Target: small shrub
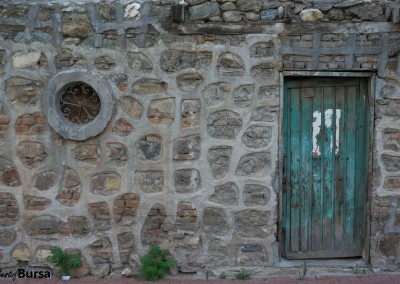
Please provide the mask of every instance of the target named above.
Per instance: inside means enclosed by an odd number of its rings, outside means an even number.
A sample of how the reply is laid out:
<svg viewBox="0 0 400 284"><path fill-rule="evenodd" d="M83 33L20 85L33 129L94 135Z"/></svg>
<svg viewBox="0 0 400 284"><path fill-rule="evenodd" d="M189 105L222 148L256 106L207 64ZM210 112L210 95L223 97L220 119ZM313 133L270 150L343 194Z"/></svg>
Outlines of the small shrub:
<svg viewBox="0 0 400 284"><path fill-rule="evenodd" d="M307 267L305 262L303 262L302 271L298 273L298 278L299 280L303 280L305 277L307 273Z"/></svg>
<svg viewBox="0 0 400 284"><path fill-rule="evenodd" d="M80 252L76 252L70 255L63 251L60 247L56 246L51 248L51 254L47 257L47 261L54 264L57 267L59 267L59 271L61 275L65 276L70 275L68 270L75 268L79 268L81 265L81 256Z"/></svg>
<svg viewBox="0 0 400 284"><path fill-rule="evenodd" d="M227 276L225 272L221 272L218 277L220 279L226 279L227 277Z"/></svg>
<svg viewBox="0 0 400 284"><path fill-rule="evenodd" d="M141 257L140 260L142 267L139 273L139 278L150 281L155 281L161 279L165 276L166 271L173 267L174 261L167 258L170 254L167 249L162 249L157 245L151 243L149 253Z"/></svg>
<svg viewBox="0 0 400 284"><path fill-rule="evenodd" d="M242 271L240 273L239 271L236 275L235 273L235 279L240 280L246 280L250 279L250 274L246 272Z"/></svg>

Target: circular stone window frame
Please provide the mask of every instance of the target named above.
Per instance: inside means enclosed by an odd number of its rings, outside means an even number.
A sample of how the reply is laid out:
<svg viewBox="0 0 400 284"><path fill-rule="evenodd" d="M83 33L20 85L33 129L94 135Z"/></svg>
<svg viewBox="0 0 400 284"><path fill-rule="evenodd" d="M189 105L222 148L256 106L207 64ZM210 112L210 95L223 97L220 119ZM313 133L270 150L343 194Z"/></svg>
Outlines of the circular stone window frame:
<svg viewBox="0 0 400 284"><path fill-rule="evenodd" d="M113 112L114 104L111 88L98 74L90 73L86 71L78 71L68 71L60 72L50 80L45 90L42 105L44 114L52 128L63 137L67 139L82 141L98 135L104 131L110 120ZM69 86L75 83L78 84L82 82L92 87L100 99L100 110L96 117L91 121L83 124L74 124L64 117L61 111L60 101L63 91Z"/></svg>

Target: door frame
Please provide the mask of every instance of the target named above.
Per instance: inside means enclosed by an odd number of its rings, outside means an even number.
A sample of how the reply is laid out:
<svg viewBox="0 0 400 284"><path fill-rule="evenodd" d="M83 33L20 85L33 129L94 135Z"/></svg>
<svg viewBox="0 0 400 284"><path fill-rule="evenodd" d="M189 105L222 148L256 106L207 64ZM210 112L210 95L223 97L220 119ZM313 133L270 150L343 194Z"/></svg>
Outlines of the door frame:
<svg viewBox="0 0 400 284"><path fill-rule="evenodd" d="M308 71L282 71L280 74L280 94L279 117L279 136L278 147L279 151L278 155L279 175L279 189L280 187L278 198L278 231L279 253L280 261L284 256L285 249L282 228L282 200L283 196L282 192L283 186L283 153L284 141L283 132L284 103L285 78L302 77L306 78L315 77L330 77L334 78L349 77L354 77L365 78L368 80L367 97L369 108L369 129L368 133L369 141L367 175L367 183L365 219L365 227L364 244L362 250L362 257L366 263L370 263L370 234L372 190L373 160L374 131L374 106L376 90L376 74L371 72L342 72Z"/></svg>

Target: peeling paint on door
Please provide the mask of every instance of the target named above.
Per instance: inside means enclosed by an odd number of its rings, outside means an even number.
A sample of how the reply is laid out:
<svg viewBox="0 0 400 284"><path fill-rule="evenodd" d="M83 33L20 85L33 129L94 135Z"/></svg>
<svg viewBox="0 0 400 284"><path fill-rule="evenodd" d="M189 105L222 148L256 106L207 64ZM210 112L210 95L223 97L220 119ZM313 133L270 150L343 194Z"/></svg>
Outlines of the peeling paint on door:
<svg viewBox="0 0 400 284"><path fill-rule="evenodd" d="M320 156L321 154L320 149L318 145L318 135L320 134L321 126L321 113L318 111L314 111L313 116L313 129L312 138L313 146L312 150L313 152L313 156Z"/></svg>
<svg viewBox="0 0 400 284"><path fill-rule="evenodd" d="M313 156L321 156L320 148L318 144L318 140L321 129L321 112L318 111L314 111L313 116L313 126L312 124L313 129L312 138L313 146L312 150ZM336 109L335 127L335 155L338 155L340 144L339 146L340 136L339 126L341 115L341 109ZM332 127L332 123L333 109L327 109L324 113L325 128L329 129ZM333 153L333 137L328 137L330 144L329 150Z"/></svg>

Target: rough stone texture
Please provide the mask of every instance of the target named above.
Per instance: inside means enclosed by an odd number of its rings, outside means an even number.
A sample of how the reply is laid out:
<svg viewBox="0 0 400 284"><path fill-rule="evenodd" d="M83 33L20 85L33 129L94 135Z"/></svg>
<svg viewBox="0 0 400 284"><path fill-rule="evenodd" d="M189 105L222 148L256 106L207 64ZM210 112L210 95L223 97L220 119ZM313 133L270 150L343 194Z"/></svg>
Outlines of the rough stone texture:
<svg viewBox="0 0 400 284"><path fill-rule="evenodd" d="M93 225L94 230L98 232L103 231L109 230L110 228L110 219L109 208L106 202L97 202L93 203L89 203L88 206L88 211L92 219Z"/></svg>
<svg viewBox="0 0 400 284"><path fill-rule="evenodd" d="M83 67L87 64L86 60L82 55L78 54L77 55L73 54L71 49L67 48L61 48L57 54L54 59L54 63L57 69L65 69L69 67Z"/></svg>
<svg viewBox="0 0 400 284"><path fill-rule="evenodd" d="M131 123L130 123L126 120L122 118L119 118L115 123L112 128L112 133L113 131L116 135L124 137L129 135L133 131L133 127Z"/></svg>
<svg viewBox="0 0 400 284"><path fill-rule="evenodd" d="M261 106L263 107L256 107L253 111L251 115L251 119L252 121L269 122L276 122L276 121L278 118L278 112L277 108L273 107L265 106Z"/></svg>
<svg viewBox="0 0 400 284"><path fill-rule="evenodd" d="M210 2L206 3L190 7L189 10L190 20L193 21L206 19L210 17L219 15L219 7L218 3L213 2Z"/></svg>
<svg viewBox="0 0 400 284"><path fill-rule="evenodd" d="M126 146L124 144L116 142L111 142L106 144L106 154L108 162L109 163L114 166L120 167L126 165L126 164L128 160L128 150Z"/></svg>
<svg viewBox="0 0 400 284"><path fill-rule="evenodd" d="M222 205L238 205L239 195L239 190L237 186L234 182L230 182L217 186L213 187L215 188L215 193L210 196L209 200L218 203Z"/></svg>
<svg viewBox="0 0 400 284"><path fill-rule="evenodd" d="M6 108L3 103L0 102L0 140L1 140L7 137L7 135L9 127L10 120L8 114L8 113L6 110Z"/></svg>
<svg viewBox="0 0 400 284"><path fill-rule="evenodd" d="M184 193L193 192L197 190L201 185L201 179L199 171L195 169L182 169L174 172L174 177L175 191L179 193Z"/></svg>
<svg viewBox="0 0 400 284"><path fill-rule="evenodd" d="M148 117L150 122L156 124L172 124L175 118L175 99L173 98L167 98L165 99L161 99L153 100L150 104L148 113Z"/></svg>
<svg viewBox="0 0 400 284"><path fill-rule="evenodd" d="M136 251L135 239L133 233L129 232L126 232L118 234L117 239L118 237L118 246L120 258L122 264L127 264L132 265Z"/></svg>
<svg viewBox="0 0 400 284"><path fill-rule="evenodd" d="M140 159L145 160L155 160L159 159L162 155L162 137L158 135L147 135L140 138L136 144L137 153L137 157Z"/></svg>
<svg viewBox="0 0 400 284"><path fill-rule="evenodd" d="M261 79L270 78L276 76L276 72L275 70L276 66L273 65L275 64L268 62L264 63L263 63L253 66L250 71L251 76L257 79Z"/></svg>
<svg viewBox="0 0 400 284"><path fill-rule="evenodd" d="M388 190L392 190L395 191L399 190L400 192L400 176L387 176L385 179L384 184L384 188Z"/></svg>
<svg viewBox="0 0 400 284"><path fill-rule="evenodd" d="M242 19L242 14L238 11L227 11L223 13L222 17L225 23L226 22L240 22ZM230 3L232 2L228 2L226 4Z"/></svg>
<svg viewBox="0 0 400 284"><path fill-rule="evenodd" d="M252 148L260 148L268 146L270 144L272 136L272 128L268 126L262 126L254 125L246 129L246 130L242 136L241 140L243 144L247 147Z"/></svg>
<svg viewBox="0 0 400 284"><path fill-rule="evenodd" d="M162 243L164 239L166 239L168 232L167 212L164 206L160 204L156 204L151 207L141 230L141 237L143 245L155 243L158 244Z"/></svg>
<svg viewBox="0 0 400 284"><path fill-rule="evenodd" d="M243 125L243 120L239 114L229 110L221 110L210 114L207 119L207 133L212 137L220 139L233 139L237 136Z"/></svg>
<svg viewBox="0 0 400 284"><path fill-rule="evenodd" d="M26 18L27 15L29 10L29 6L25 5L18 5L6 4L0 6L0 17L4 19L10 18L14 18L21 19Z"/></svg>
<svg viewBox="0 0 400 284"><path fill-rule="evenodd" d="M126 74L122 73L116 73L118 74L111 75L109 76L111 81L113 82L122 93L126 93L126 92L128 89L128 77Z"/></svg>
<svg viewBox="0 0 400 284"><path fill-rule="evenodd" d="M275 9L269 9L261 12L261 20L264 21L270 22L276 20L278 17L278 11Z"/></svg>
<svg viewBox="0 0 400 284"><path fill-rule="evenodd" d="M300 17L301 21L306 22L315 22L322 19L324 16L322 12L320 10L316 9L307 9L300 12Z"/></svg>
<svg viewBox="0 0 400 284"><path fill-rule="evenodd" d="M92 162L96 162L100 157L100 147L96 144L78 144L72 151L74 158L80 161Z"/></svg>
<svg viewBox="0 0 400 284"><path fill-rule="evenodd" d="M23 105L37 105L39 101L39 97L43 90L43 82L39 81L32 80L24 77L16 76L9 78L6 82L5 92L9 99Z"/></svg>
<svg viewBox="0 0 400 284"><path fill-rule="evenodd" d="M393 151L400 152L400 131L399 129L387 128L383 130L383 149L385 150L389 150Z"/></svg>
<svg viewBox="0 0 400 284"><path fill-rule="evenodd" d="M26 262L30 261L30 254L28 245L24 243L21 243L14 247L14 248L11 253L12 258L16 260L17 261Z"/></svg>
<svg viewBox="0 0 400 284"><path fill-rule="evenodd" d="M226 213L223 208L213 207L206 207L203 211L202 222L203 220L204 230L206 233L221 236L225 235L228 231L229 227L228 226L228 222Z"/></svg>
<svg viewBox="0 0 400 284"><path fill-rule="evenodd" d="M26 221L26 232L28 235L33 237L38 236L47 236L57 234L61 221L57 218L53 216L47 215L43 215L35 217L34 217Z"/></svg>
<svg viewBox="0 0 400 284"><path fill-rule="evenodd" d="M123 226L127 226L131 225L135 223L137 211L139 207L140 201L140 196L136 194L130 193L126 193L115 198L113 205L113 212L116 223Z"/></svg>
<svg viewBox="0 0 400 284"><path fill-rule="evenodd" d="M116 63L116 59L112 56L107 55L103 55L95 58L94 63L97 69L101 69L104 70L109 69L115 67Z"/></svg>
<svg viewBox="0 0 400 284"><path fill-rule="evenodd" d="M35 68L47 67L48 65L46 57L40 51L36 50L27 50L23 51L18 51L12 54L11 58L12 64L14 68L28 68L32 67Z"/></svg>
<svg viewBox="0 0 400 284"><path fill-rule="evenodd" d="M140 95L145 95L161 93L165 92L168 86L168 84L163 81L157 80L158 79L147 78L143 78L138 80L133 83L132 88L134 93Z"/></svg>
<svg viewBox="0 0 400 284"><path fill-rule="evenodd" d="M14 194L10 193L0 192L0 226L9 226L16 223L18 221L19 211L18 204Z"/></svg>
<svg viewBox="0 0 400 284"><path fill-rule="evenodd" d="M342 10L340 9L332 9L331 11L330 9L326 15L326 17L331 21L339 21L344 19L344 14Z"/></svg>
<svg viewBox="0 0 400 284"><path fill-rule="evenodd" d="M247 184L244 186L243 195L243 200L245 205L248 206L255 206L266 205L269 201L271 197L271 190L267 187L255 184Z"/></svg>
<svg viewBox="0 0 400 284"><path fill-rule="evenodd" d="M250 49L250 56L253 57L260 58L272 56L274 53L274 43L271 41L267 41L269 42L259 42L252 45Z"/></svg>
<svg viewBox="0 0 400 284"><path fill-rule="evenodd" d="M262 266L267 264L269 260L269 257L265 247L261 244L255 243L248 243L239 247L237 251L236 259L237 265L246 266Z"/></svg>
<svg viewBox="0 0 400 284"><path fill-rule="evenodd" d="M377 5L373 3L366 3L363 5L358 5L353 7L348 10L349 13L354 15L361 19L362 20L372 21L376 21L383 20L384 15L383 14L382 7L381 5Z"/></svg>
<svg viewBox="0 0 400 284"><path fill-rule="evenodd" d="M227 98L229 94L231 87L230 89L230 84L226 82L216 82L218 83L213 83L206 86L202 93L205 99L205 102L210 106L216 106L224 102Z"/></svg>
<svg viewBox="0 0 400 284"><path fill-rule="evenodd" d="M201 144L201 139L199 135L190 135L192 136L187 136L180 138L175 139L173 143L173 157L174 161L194 160L198 160L200 156Z"/></svg>
<svg viewBox="0 0 400 284"><path fill-rule="evenodd" d="M160 192L164 190L164 176L163 172L159 171L145 171L141 172L135 172L134 182L135 184L135 188L137 188L144 192L149 193L153 193Z"/></svg>
<svg viewBox="0 0 400 284"><path fill-rule="evenodd" d="M201 52L190 52L179 50L169 50L162 53L160 59L160 68L166 72L178 72L189 68L204 69L209 66L210 66L212 58L212 52L205 51ZM209 6L209 3L205 4Z"/></svg>
<svg viewBox="0 0 400 284"><path fill-rule="evenodd" d="M233 96L234 104L239 107L246 108L250 106L254 95L254 88L255 88L254 84L248 85L242 85L236 88L233 92Z"/></svg>
<svg viewBox="0 0 400 284"><path fill-rule="evenodd" d="M120 190L121 186L121 175L115 172L103 172L94 175L91 180L90 189L92 193L102 195L111 195Z"/></svg>
<svg viewBox="0 0 400 284"><path fill-rule="evenodd" d="M399 243L399 238L398 234L391 234L389 235L383 236L380 240L379 245L379 249L385 256L390 257L396 256Z"/></svg>
<svg viewBox="0 0 400 284"><path fill-rule="evenodd" d="M376 103L377 103L376 108L377 116L382 115L390 116L395 117L400 117L400 100L393 100L384 99L380 100L377 100Z"/></svg>
<svg viewBox="0 0 400 284"><path fill-rule="evenodd" d="M45 133L48 129L48 127L46 122L40 114L40 113L36 112L35 113L29 114L25 114L17 118L16 122L15 123L15 128L16 134L34 135L41 134Z"/></svg>
<svg viewBox="0 0 400 284"><path fill-rule="evenodd" d="M260 0L237 0L236 2L236 6L239 11L244 12L260 12L260 11L262 7L262 1Z"/></svg>
<svg viewBox="0 0 400 284"><path fill-rule="evenodd" d="M99 8L98 14L101 20L107 22L112 21L116 19L116 10L114 6L110 3L100 3Z"/></svg>
<svg viewBox="0 0 400 284"><path fill-rule="evenodd" d="M44 210L51 205L51 200L47 198L43 197L27 195L24 196L24 201L25 209L28 210L42 211Z"/></svg>
<svg viewBox="0 0 400 284"><path fill-rule="evenodd" d="M230 146L216 146L218 147L213 147L208 150L207 158L213 177L217 179L220 179L225 177L229 170L231 157L232 153L232 147Z"/></svg>
<svg viewBox="0 0 400 284"><path fill-rule="evenodd" d="M188 73L180 75L177 78L177 84L179 88L183 91L189 92L192 91L196 90L196 89L203 81L203 76L199 73L194 73L196 72L192 73Z"/></svg>
<svg viewBox="0 0 400 284"><path fill-rule="evenodd" d="M276 101L276 105L280 104L279 103L279 86L261 86L258 91L257 98L259 100L272 100Z"/></svg>
<svg viewBox="0 0 400 284"><path fill-rule="evenodd" d="M61 185L59 193L57 197L58 201L62 204L68 206L73 206L79 201L81 194L81 181L78 174L73 169L66 167L64 170L63 176L61 181Z"/></svg>
<svg viewBox="0 0 400 284"><path fill-rule="evenodd" d="M104 237L100 239L91 243L89 249L90 247L91 255L93 260L93 264L97 266L109 265L110 261L112 261L113 256L112 253L112 244L109 238L108 237Z"/></svg>
<svg viewBox="0 0 400 284"><path fill-rule="evenodd" d="M271 154L268 152L257 152L259 153L254 153L243 156L240 158L235 174L239 176L244 176L261 177L266 175L269 171L271 167Z"/></svg>
<svg viewBox="0 0 400 284"><path fill-rule="evenodd" d="M249 210L241 210L243 211L233 212L235 231L240 237L261 238L265 238L273 228L272 228L275 221L270 212L269 211Z"/></svg>
<svg viewBox="0 0 400 284"><path fill-rule="evenodd" d="M17 154L18 156L21 160L24 165L28 167L37 167L42 164L47 157L48 156L47 151L42 143L38 142L24 141L18 144L17 150Z"/></svg>
<svg viewBox="0 0 400 284"><path fill-rule="evenodd" d="M192 100L182 100L181 107L181 127L184 128L194 127L199 125L200 123L201 109L201 104L199 99L194 99Z"/></svg>
<svg viewBox="0 0 400 284"><path fill-rule="evenodd" d="M220 56L218 60L217 65L218 74L224 76L239 76L243 75L245 68L245 67L244 63L242 59L239 55L232 53L225 53Z"/></svg>
<svg viewBox="0 0 400 284"><path fill-rule="evenodd" d="M133 70L142 71L149 71L153 69L153 65L149 58L147 56L140 52L128 52L127 55L127 60L129 65Z"/></svg>
<svg viewBox="0 0 400 284"><path fill-rule="evenodd" d="M386 170L390 172L396 172L400 171L400 156L396 156L384 154L381 156L383 164Z"/></svg>
<svg viewBox="0 0 400 284"><path fill-rule="evenodd" d="M219 239L215 238L216 239L211 239L209 242L207 254L207 263L213 265L228 265L229 261L228 248L225 242Z"/></svg>
<svg viewBox="0 0 400 284"><path fill-rule="evenodd" d="M182 201L178 204L176 216L177 214L177 227L182 230L195 230L197 226L197 212L192 203Z"/></svg>
<svg viewBox="0 0 400 284"><path fill-rule="evenodd" d="M72 217L68 217L68 219L66 223L59 227L59 232L62 236L63 235L84 236L89 234L91 232L91 228L90 223L87 217L85 216L70 216Z"/></svg>
<svg viewBox="0 0 400 284"><path fill-rule="evenodd" d="M83 39L87 38L90 34L92 30L92 26L89 18L87 14L83 13L72 12L68 12L63 15L63 28L62 32L64 37L69 37Z"/></svg>
<svg viewBox="0 0 400 284"><path fill-rule="evenodd" d="M56 183L56 174L55 172L51 170L51 171L42 172L42 173L36 175L33 180L33 185L36 189L41 190L47 190L53 187Z"/></svg>
<svg viewBox="0 0 400 284"><path fill-rule="evenodd" d="M19 173L16 168L14 164L6 159L0 158L0 173L1 177L0 179L0 183L6 186L14 187L22 185L21 184L21 182Z"/></svg>
<svg viewBox="0 0 400 284"><path fill-rule="evenodd" d="M126 96L120 98L120 103L122 111L131 117L135 119L139 119L141 117L143 110L143 108L140 102L139 101L132 97Z"/></svg>
<svg viewBox="0 0 400 284"><path fill-rule="evenodd" d="M5 246L7 246L13 243L15 240L17 236L17 235L16 231L12 230L4 230L0 232L0 245Z"/></svg>

